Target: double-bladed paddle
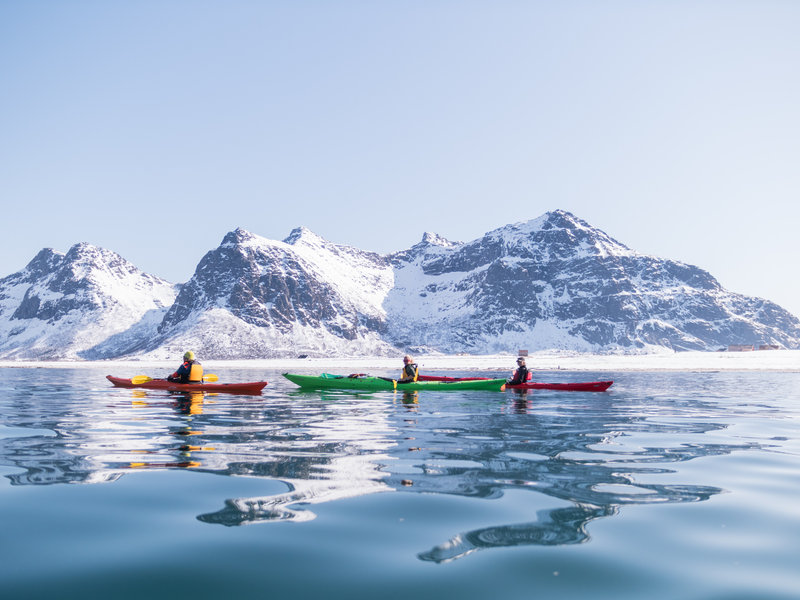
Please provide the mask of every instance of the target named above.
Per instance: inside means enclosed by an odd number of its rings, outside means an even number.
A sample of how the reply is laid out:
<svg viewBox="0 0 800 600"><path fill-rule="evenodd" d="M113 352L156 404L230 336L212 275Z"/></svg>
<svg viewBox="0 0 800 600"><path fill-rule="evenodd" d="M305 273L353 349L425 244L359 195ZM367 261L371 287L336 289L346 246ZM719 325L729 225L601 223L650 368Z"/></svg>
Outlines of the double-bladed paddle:
<svg viewBox="0 0 800 600"><path fill-rule="evenodd" d="M131 378L131 384L137 385L145 383L153 380L153 378L145 375L138 375ZM203 382L215 382L219 380L218 376L214 374L208 374L203 376Z"/></svg>

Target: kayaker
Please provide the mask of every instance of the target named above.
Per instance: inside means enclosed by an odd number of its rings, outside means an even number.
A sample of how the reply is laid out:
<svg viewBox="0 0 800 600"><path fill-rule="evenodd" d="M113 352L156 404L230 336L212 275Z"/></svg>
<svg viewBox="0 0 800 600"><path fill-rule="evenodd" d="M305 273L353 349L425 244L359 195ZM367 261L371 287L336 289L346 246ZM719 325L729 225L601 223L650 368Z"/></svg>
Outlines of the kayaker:
<svg viewBox="0 0 800 600"><path fill-rule="evenodd" d="M525 358L521 357L517 357L517 368L514 372L511 378L507 379L507 384L514 385L525 383L532 379L532 374L527 370Z"/></svg>
<svg viewBox="0 0 800 600"><path fill-rule="evenodd" d="M418 366L414 363L412 358L407 354L403 359L404 366L400 377L397 381L400 383L416 382L418 378Z"/></svg>
<svg viewBox="0 0 800 600"><path fill-rule="evenodd" d="M178 369L171 375L167 377L167 381L179 383L202 383L203 377L203 368L200 362L195 359L195 354L191 351L186 351L183 357L184 361Z"/></svg>

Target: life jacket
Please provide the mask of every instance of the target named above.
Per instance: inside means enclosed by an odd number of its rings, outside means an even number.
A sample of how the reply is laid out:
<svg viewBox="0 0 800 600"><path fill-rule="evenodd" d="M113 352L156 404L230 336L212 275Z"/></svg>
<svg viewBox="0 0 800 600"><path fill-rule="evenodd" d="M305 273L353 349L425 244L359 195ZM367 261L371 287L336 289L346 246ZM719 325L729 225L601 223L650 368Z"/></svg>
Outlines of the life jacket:
<svg viewBox="0 0 800 600"><path fill-rule="evenodd" d="M418 379L418 368L417 364L413 363L408 363L410 364L404 366L403 370L401 371L401 375L400 379L404 379L408 377L410 373L407 373L407 369L412 366L413 370L413 380L415 383Z"/></svg>
<svg viewBox="0 0 800 600"><path fill-rule="evenodd" d="M525 381L531 381L532 379L532 374L526 367L526 372ZM512 381L516 381L518 379L519 369L519 368L514 371L514 373L512 379Z"/></svg>
<svg viewBox="0 0 800 600"><path fill-rule="evenodd" d="M201 383L203 378L203 367L199 362L195 361L187 361L191 365L189 372L188 381L191 383Z"/></svg>

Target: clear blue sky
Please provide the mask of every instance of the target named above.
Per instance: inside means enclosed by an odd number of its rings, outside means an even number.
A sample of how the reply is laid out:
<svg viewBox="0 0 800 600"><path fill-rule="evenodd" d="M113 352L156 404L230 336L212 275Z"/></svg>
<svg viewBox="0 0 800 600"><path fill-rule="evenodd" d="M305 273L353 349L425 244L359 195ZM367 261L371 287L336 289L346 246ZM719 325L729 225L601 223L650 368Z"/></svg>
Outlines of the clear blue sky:
<svg viewBox="0 0 800 600"><path fill-rule="evenodd" d="M136 2L3 0L0 4L0 277L21 269L43 246L62 250L81 240L115 250L142 269L174 281L187 281L200 258L237 225L274 240L302 224L329 240L383 253L408 248L428 231L466 242L504 224L531 219L557 207L568 210L638 251L695 264L710 271L728 290L770 298L800 316L798 227L800 223L800 3L792 0L472 1L468 0L342 1L141 0Z"/></svg>

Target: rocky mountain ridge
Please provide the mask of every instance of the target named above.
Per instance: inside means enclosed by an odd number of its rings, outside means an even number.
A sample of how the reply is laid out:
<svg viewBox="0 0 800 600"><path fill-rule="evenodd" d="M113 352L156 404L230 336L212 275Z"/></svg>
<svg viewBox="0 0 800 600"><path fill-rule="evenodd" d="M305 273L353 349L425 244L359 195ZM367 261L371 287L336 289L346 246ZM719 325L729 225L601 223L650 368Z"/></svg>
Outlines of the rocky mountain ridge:
<svg viewBox="0 0 800 600"><path fill-rule="evenodd" d="M550 349L593 351L715 350L733 343L773 344L793 348L800 347L800 320L772 302L725 291L708 272L693 266L638 253L567 212L558 210L526 222L506 225L468 243L450 241L430 232L410 249L384 256L327 241L305 228L297 228L283 241L269 240L240 228L225 235L220 246L206 253L189 281L179 287L141 272L114 253L81 243L62 255L46 248L22 270L0 281L0 358L102 358L125 357L174 358L190 347L203 357L219 359L310 356L390 355L410 351L489 353Z"/></svg>

